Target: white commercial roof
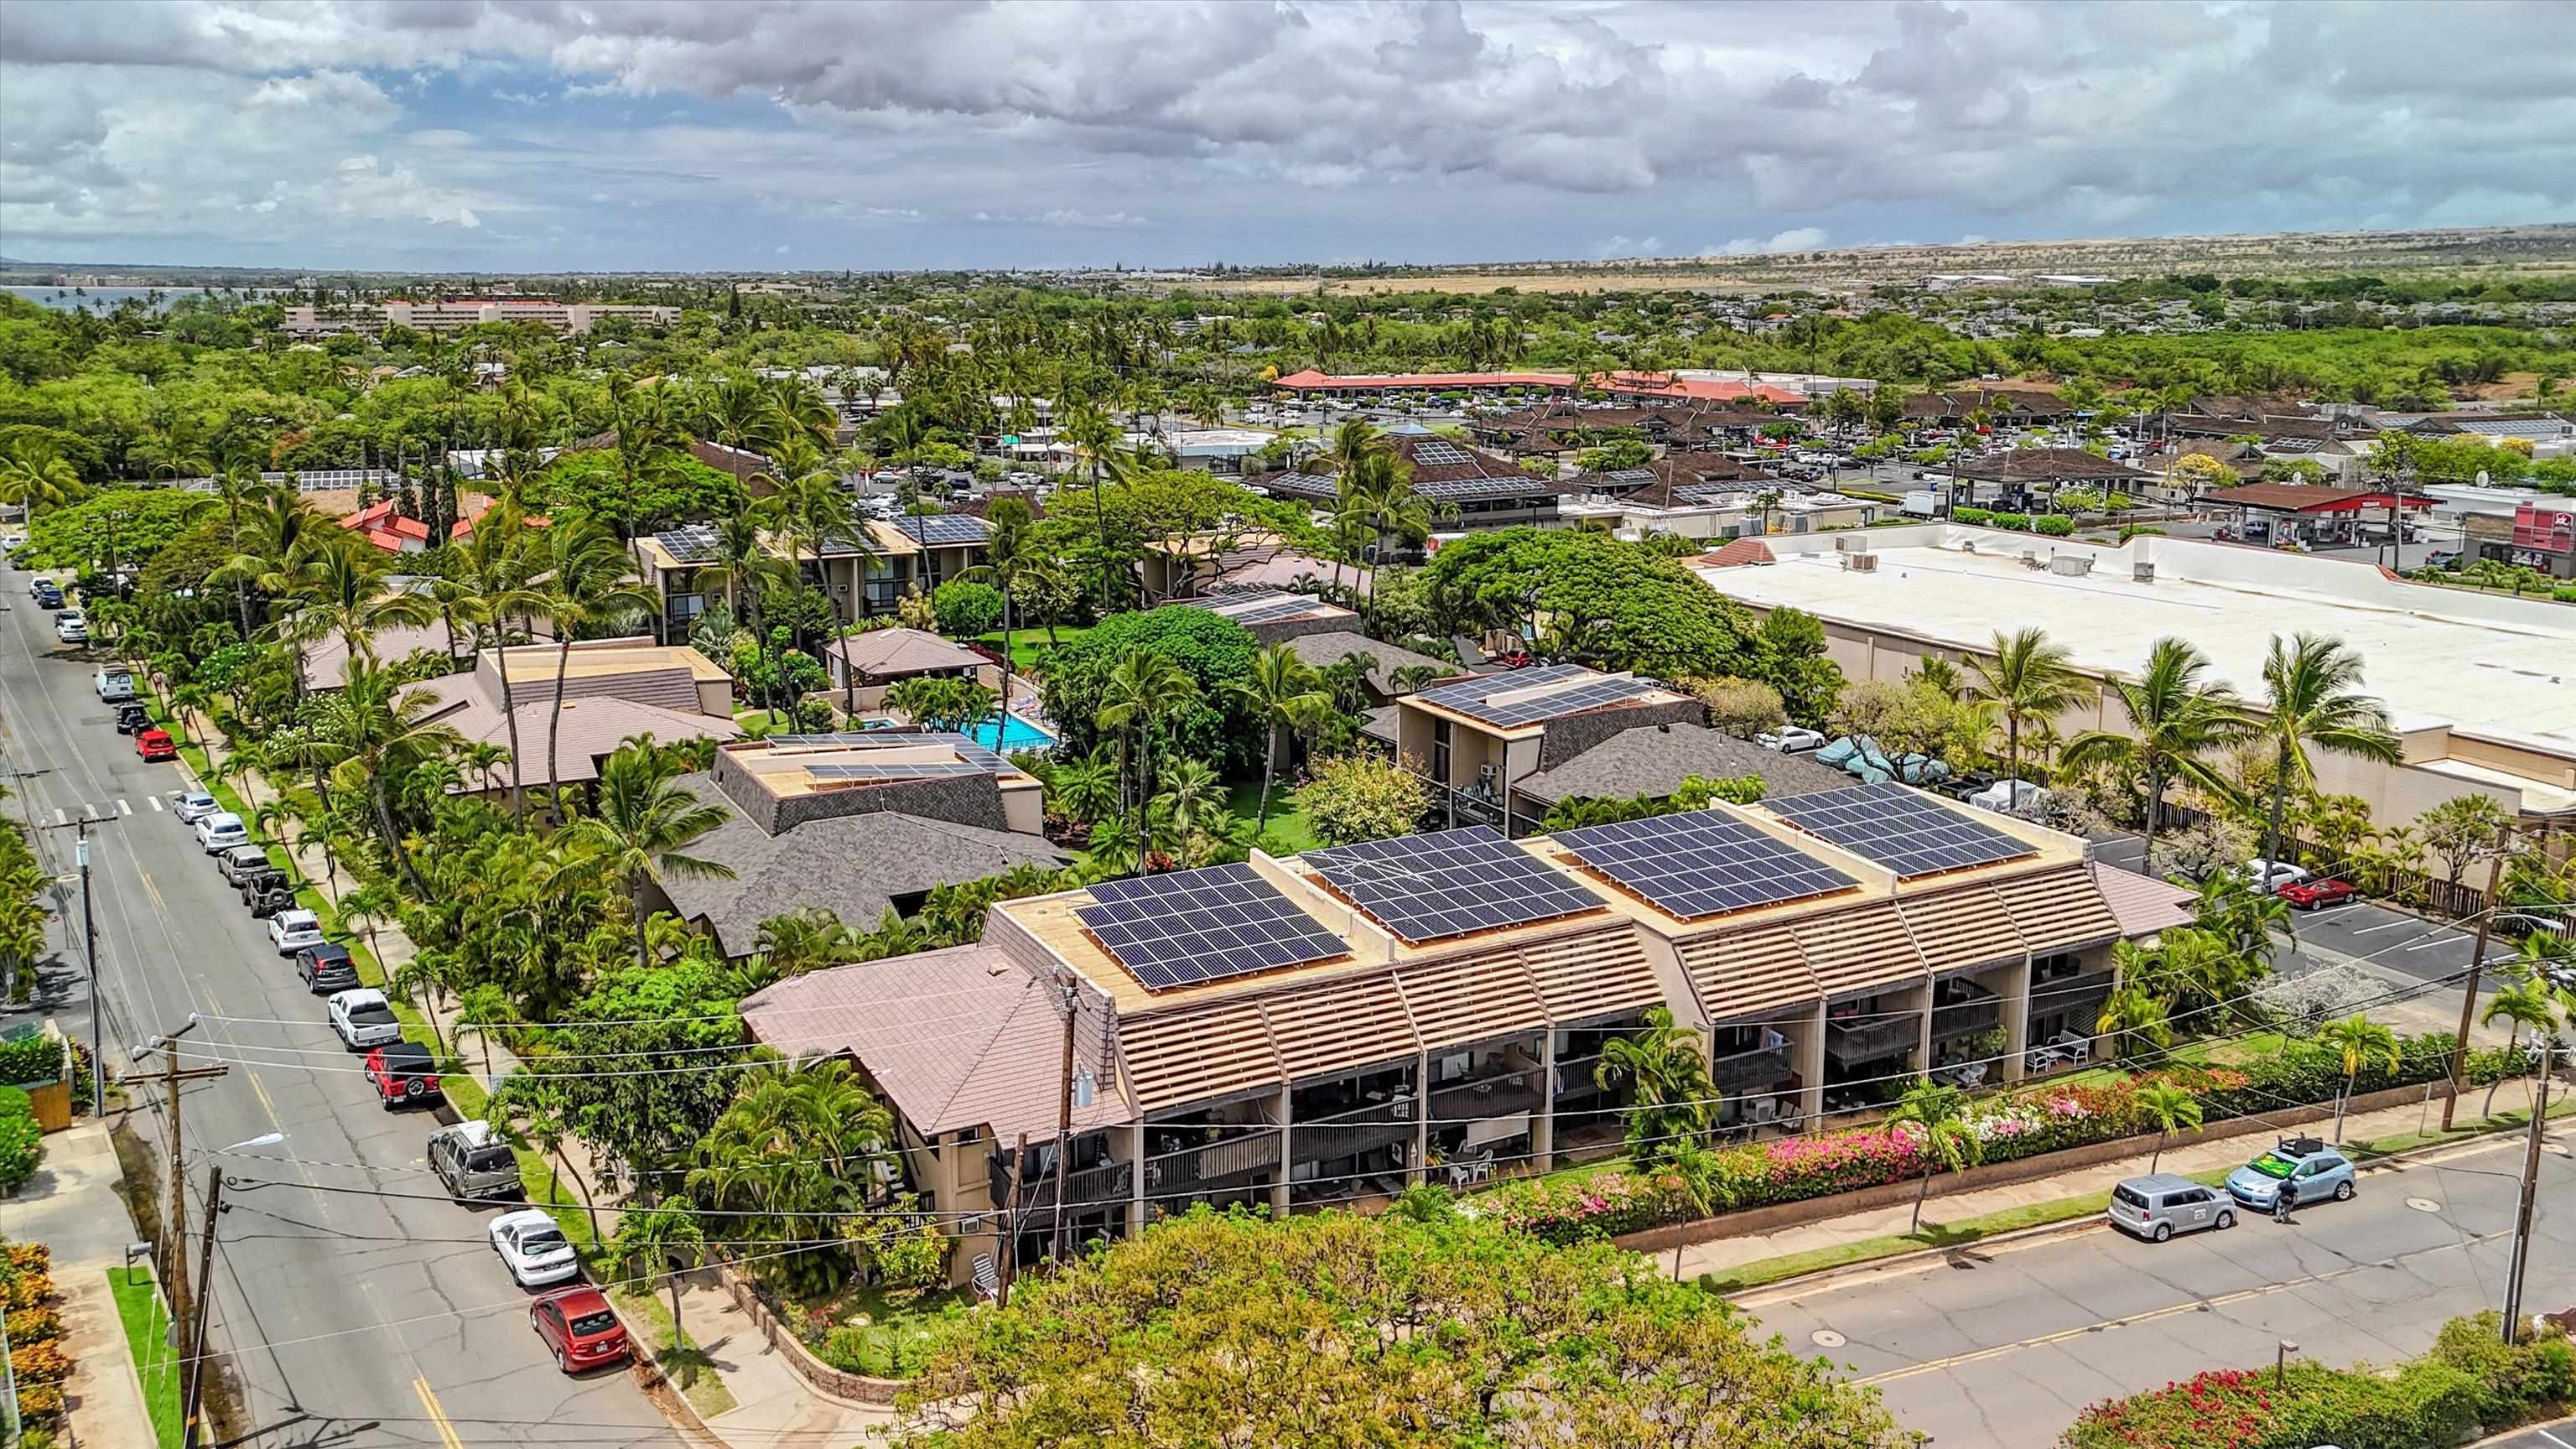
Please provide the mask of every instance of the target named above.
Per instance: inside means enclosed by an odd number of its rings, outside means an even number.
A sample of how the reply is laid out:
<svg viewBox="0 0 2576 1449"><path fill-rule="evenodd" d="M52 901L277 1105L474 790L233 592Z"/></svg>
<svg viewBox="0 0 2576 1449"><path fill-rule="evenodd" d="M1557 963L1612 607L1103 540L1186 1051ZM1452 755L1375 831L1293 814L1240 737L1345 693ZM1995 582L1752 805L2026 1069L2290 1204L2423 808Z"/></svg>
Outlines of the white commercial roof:
<svg viewBox="0 0 2576 1449"><path fill-rule="evenodd" d="M2271 637L2304 632L2343 639L2365 662L2364 688L2385 702L2401 731L2441 725L2563 754L2576 752L2576 607L2390 581L2371 563L2291 555L2232 545L2148 536L2116 548L1932 523L1907 529L1767 538L1778 567L1699 571L1717 591L1759 606L1790 605L1832 620L1965 648L1989 648L1995 633L2040 627L2086 671L2134 673L2157 637L2185 637L2212 658L2215 675L2249 697L2262 693L2261 666ZM2080 554L2096 559L2090 575L2074 578L2023 565L2025 550L2042 558ZM1873 571L1847 571L1835 550L1838 539L1869 547L1879 558ZM2155 582L2134 583L2132 562L2153 562Z"/></svg>

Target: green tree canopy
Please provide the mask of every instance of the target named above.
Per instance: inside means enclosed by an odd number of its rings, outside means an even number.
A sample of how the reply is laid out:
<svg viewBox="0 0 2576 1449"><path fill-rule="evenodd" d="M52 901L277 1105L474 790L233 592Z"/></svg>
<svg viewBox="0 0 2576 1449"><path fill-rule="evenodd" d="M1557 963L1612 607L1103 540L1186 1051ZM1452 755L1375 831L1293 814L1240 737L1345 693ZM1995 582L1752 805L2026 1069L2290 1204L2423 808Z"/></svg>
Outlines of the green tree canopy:
<svg viewBox="0 0 2576 1449"><path fill-rule="evenodd" d="M1066 641L1052 653L1041 691L1048 716L1063 729L1062 746L1068 753L1087 753L1103 735L1096 718L1106 699L1109 675L1126 655L1139 649L1168 658L1192 676L1198 687L1197 698L1177 714L1172 733L1182 755L1246 769L1261 757L1261 733L1233 686L1250 680L1257 645L1243 627L1200 608L1169 607L1150 611L1115 614L1081 636Z"/></svg>
<svg viewBox="0 0 2576 1449"><path fill-rule="evenodd" d="M1605 668L1634 670L1664 679L1696 675L1764 678L1750 620L1742 609L1718 595L1682 564L1654 548L1587 531L1514 528L1478 533L1442 547L1425 570L1434 594L1447 601L1453 624L1516 627L1543 622L1581 637Z"/></svg>

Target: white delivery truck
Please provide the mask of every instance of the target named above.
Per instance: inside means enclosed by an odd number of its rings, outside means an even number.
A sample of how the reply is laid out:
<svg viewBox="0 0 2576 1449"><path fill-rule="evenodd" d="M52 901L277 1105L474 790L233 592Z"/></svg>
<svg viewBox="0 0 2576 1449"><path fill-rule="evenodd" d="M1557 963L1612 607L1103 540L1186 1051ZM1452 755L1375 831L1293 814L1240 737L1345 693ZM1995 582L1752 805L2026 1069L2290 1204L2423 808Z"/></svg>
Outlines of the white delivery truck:
<svg viewBox="0 0 2576 1449"><path fill-rule="evenodd" d="M1937 495L1932 489L1911 490L1902 496L1901 513L1907 517L1927 519L1936 517L1938 513Z"/></svg>

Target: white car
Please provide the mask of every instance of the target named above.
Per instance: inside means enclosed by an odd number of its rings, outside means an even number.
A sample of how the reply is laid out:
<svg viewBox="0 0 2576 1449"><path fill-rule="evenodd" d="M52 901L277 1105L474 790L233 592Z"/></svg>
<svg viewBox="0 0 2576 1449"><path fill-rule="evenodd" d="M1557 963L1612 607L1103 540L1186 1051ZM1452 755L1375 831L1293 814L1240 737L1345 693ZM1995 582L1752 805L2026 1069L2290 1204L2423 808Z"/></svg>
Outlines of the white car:
<svg viewBox="0 0 2576 1449"><path fill-rule="evenodd" d="M2289 862L2275 862L2259 857L2246 862L2244 868L2245 874L2257 890L2268 892L2275 891L2282 886L2308 880L2311 873L2303 868Z"/></svg>
<svg viewBox="0 0 2576 1449"><path fill-rule="evenodd" d="M1754 741L1758 747L1787 753L1805 752L1821 749L1827 742L1826 737L1816 730L1793 726L1774 731L1757 734Z"/></svg>
<svg viewBox="0 0 2576 1449"><path fill-rule="evenodd" d="M94 673L94 689L100 701L112 704L135 700L139 695L130 670L103 668Z"/></svg>
<svg viewBox="0 0 2576 1449"><path fill-rule="evenodd" d="M316 914L310 910L296 909L282 911L271 917L268 924L273 944L280 956L291 956L304 947L324 945L324 936Z"/></svg>
<svg viewBox="0 0 2576 1449"><path fill-rule="evenodd" d="M228 811L218 810L200 817L192 822L202 850L209 855L220 855L234 847L248 843L247 827L240 816Z"/></svg>
<svg viewBox="0 0 2576 1449"><path fill-rule="evenodd" d="M201 791L185 791L175 795L172 811L180 823L190 825L221 810L219 803L211 794Z"/></svg>
<svg viewBox="0 0 2576 1449"><path fill-rule="evenodd" d="M357 988L335 992L327 998L327 1015L332 1028L349 1048L361 1051L401 1040L403 1029L382 992L372 988Z"/></svg>
<svg viewBox="0 0 2576 1449"><path fill-rule="evenodd" d="M581 1268L573 1248L549 1213L534 1209L522 1209L502 1214L489 1225L490 1241L516 1283L523 1287L539 1287L576 1279Z"/></svg>
<svg viewBox="0 0 2576 1449"><path fill-rule="evenodd" d="M59 641L68 644L86 644L89 640L85 614L78 610L67 610L56 617L56 628Z"/></svg>

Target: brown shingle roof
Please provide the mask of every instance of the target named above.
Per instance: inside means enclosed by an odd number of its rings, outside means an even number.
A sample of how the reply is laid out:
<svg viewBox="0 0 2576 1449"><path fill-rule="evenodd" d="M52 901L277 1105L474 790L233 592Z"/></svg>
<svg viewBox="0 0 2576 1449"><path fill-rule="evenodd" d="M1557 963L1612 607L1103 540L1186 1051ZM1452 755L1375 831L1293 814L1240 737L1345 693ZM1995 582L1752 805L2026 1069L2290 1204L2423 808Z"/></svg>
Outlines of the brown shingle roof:
<svg viewBox="0 0 2576 1449"><path fill-rule="evenodd" d="M990 662L980 654L934 633L907 627L892 627L846 636L831 646L863 676L883 679L942 670L970 668Z"/></svg>
<svg viewBox="0 0 2576 1449"><path fill-rule="evenodd" d="M2121 936L2134 938L2189 924L2193 918L2191 906L2196 899L2194 892L2096 861L2089 864L2093 879L2114 917Z"/></svg>

